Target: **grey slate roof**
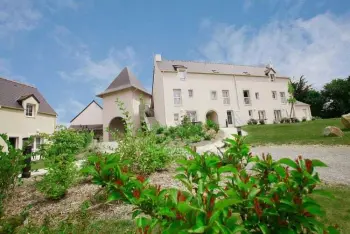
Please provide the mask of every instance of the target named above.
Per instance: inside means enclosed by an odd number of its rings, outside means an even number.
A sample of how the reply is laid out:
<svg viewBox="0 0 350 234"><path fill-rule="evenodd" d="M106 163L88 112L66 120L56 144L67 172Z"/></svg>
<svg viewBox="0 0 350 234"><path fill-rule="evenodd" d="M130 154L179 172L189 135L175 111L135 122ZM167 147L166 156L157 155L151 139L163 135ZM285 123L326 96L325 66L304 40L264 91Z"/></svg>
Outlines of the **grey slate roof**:
<svg viewBox="0 0 350 234"><path fill-rule="evenodd" d="M141 83L131 71L126 67L120 72L120 73L113 81L108 87L105 91L96 96L101 97L106 94L132 87L137 89L149 95L151 95L143 86Z"/></svg>
<svg viewBox="0 0 350 234"><path fill-rule="evenodd" d="M267 69L265 66L250 66L238 65L218 63L202 62L191 61L171 60L162 60L157 62L158 68L162 71L170 71L175 72L174 66L179 65L185 66L187 68L187 72L192 73L198 73L219 74L243 75L260 76L266 76L265 73ZM275 77L289 78L282 75L277 73Z"/></svg>
<svg viewBox="0 0 350 234"><path fill-rule="evenodd" d="M20 102L31 96L33 96L40 103L38 112L53 115L58 115L54 110L48 103L45 99L35 87L14 81L6 79L0 77L0 106L14 108L23 110L23 108L20 104Z"/></svg>

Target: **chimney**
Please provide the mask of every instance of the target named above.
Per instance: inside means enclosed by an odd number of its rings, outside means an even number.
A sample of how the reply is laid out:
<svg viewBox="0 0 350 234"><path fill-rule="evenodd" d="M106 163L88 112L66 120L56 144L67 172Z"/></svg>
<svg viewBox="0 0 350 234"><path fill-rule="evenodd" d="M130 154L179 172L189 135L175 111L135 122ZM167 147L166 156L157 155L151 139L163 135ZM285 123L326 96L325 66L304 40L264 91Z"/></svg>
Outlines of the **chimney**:
<svg viewBox="0 0 350 234"><path fill-rule="evenodd" d="M162 60L161 54L156 54L154 58L155 62L161 62Z"/></svg>

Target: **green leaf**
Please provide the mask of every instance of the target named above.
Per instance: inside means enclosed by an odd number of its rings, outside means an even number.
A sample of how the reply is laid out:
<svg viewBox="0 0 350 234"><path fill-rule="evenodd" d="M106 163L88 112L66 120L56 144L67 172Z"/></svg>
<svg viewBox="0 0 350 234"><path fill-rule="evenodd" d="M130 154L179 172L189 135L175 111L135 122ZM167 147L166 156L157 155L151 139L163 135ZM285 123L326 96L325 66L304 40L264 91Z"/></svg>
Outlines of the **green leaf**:
<svg viewBox="0 0 350 234"><path fill-rule="evenodd" d="M312 166L317 167L328 167L326 164L319 160L315 159L313 160L312 161Z"/></svg>
<svg viewBox="0 0 350 234"><path fill-rule="evenodd" d="M279 166L274 167L274 169L279 176L283 178L285 178L286 174L285 169L281 166L277 165Z"/></svg>
<svg viewBox="0 0 350 234"><path fill-rule="evenodd" d="M340 233L339 230L338 230L335 228L331 226L329 226L327 230L328 230L329 234L339 234Z"/></svg>
<svg viewBox="0 0 350 234"><path fill-rule="evenodd" d="M278 159L278 163L284 164L290 166L292 168L297 169L298 167L298 166L295 161L292 160L288 158L283 158L279 160Z"/></svg>
<svg viewBox="0 0 350 234"><path fill-rule="evenodd" d="M200 209L193 206L192 206L186 202L181 202L177 205L177 209L182 213L186 213L192 211L197 211L204 212L204 211Z"/></svg>
<svg viewBox="0 0 350 234"><path fill-rule="evenodd" d="M256 188L252 188L252 189L249 194L248 197L250 199L256 198L255 197L260 191L260 189Z"/></svg>
<svg viewBox="0 0 350 234"><path fill-rule="evenodd" d="M198 227L193 229L188 230L189 233L204 233L206 228L206 226L200 226L202 227Z"/></svg>
<svg viewBox="0 0 350 234"><path fill-rule="evenodd" d="M218 172L221 174L222 173L228 172L237 173L237 169L231 164L223 166L220 168L219 168Z"/></svg>
<svg viewBox="0 0 350 234"><path fill-rule="evenodd" d="M324 212L319 206L315 205L311 205L309 206L305 206L307 207L303 208L311 214L314 215L321 216L325 214Z"/></svg>
<svg viewBox="0 0 350 234"><path fill-rule="evenodd" d="M263 234L268 234L268 229L266 225L267 224L263 224L261 223L260 222L259 227Z"/></svg>
<svg viewBox="0 0 350 234"><path fill-rule="evenodd" d="M150 220L144 217L139 217L141 218L137 218L136 221L137 226L143 228L150 224L151 222Z"/></svg>
<svg viewBox="0 0 350 234"><path fill-rule="evenodd" d="M217 202L216 202L215 206L215 210L222 210L230 206L237 204L241 202L241 200L236 198L237 199L230 198L228 199L224 199L220 200Z"/></svg>

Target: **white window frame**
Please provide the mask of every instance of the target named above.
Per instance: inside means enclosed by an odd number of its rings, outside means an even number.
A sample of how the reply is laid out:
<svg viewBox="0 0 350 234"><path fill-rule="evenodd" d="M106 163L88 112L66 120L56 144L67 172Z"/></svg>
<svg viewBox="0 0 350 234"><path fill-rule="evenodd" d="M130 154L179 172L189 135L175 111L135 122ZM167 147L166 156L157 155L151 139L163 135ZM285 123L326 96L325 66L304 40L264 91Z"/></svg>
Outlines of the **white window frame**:
<svg viewBox="0 0 350 234"><path fill-rule="evenodd" d="M244 90L243 91L244 104L246 105L251 105L251 103L250 90L246 89ZM249 97L245 97L245 92L247 92L248 96Z"/></svg>
<svg viewBox="0 0 350 234"><path fill-rule="evenodd" d="M285 92L280 92L281 102L282 104L286 104L287 103L286 94Z"/></svg>
<svg viewBox="0 0 350 234"><path fill-rule="evenodd" d="M173 89L173 93L174 103L175 106L181 106L182 104L182 100L181 89Z"/></svg>
<svg viewBox="0 0 350 234"><path fill-rule="evenodd" d="M179 120L179 113L174 113L174 122L178 122Z"/></svg>
<svg viewBox="0 0 350 234"><path fill-rule="evenodd" d="M270 81L273 82L276 80L275 74L273 73L272 73L268 76L270 76Z"/></svg>
<svg viewBox="0 0 350 234"><path fill-rule="evenodd" d="M179 79L184 81L185 79L186 81L187 73L186 69L184 69L178 68L177 71L177 75Z"/></svg>
<svg viewBox="0 0 350 234"><path fill-rule="evenodd" d="M35 115L35 105L33 104L27 103L26 105L26 109L25 111L26 117L34 117Z"/></svg>
<svg viewBox="0 0 350 234"><path fill-rule="evenodd" d="M256 100L259 100L260 99L260 95L259 92L255 92L255 96Z"/></svg>
<svg viewBox="0 0 350 234"><path fill-rule="evenodd" d="M266 114L265 110L259 110L258 112L259 120L266 120ZM262 117L264 118L261 118Z"/></svg>
<svg viewBox="0 0 350 234"><path fill-rule="evenodd" d="M222 90L223 102L224 105L230 105L230 95L229 90Z"/></svg>
<svg viewBox="0 0 350 234"><path fill-rule="evenodd" d="M217 91L213 90L212 90L210 94L211 96L211 100L217 100Z"/></svg>
<svg viewBox="0 0 350 234"><path fill-rule="evenodd" d="M277 100L277 91L272 91L272 96L273 100Z"/></svg>
<svg viewBox="0 0 350 234"><path fill-rule="evenodd" d="M248 114L250 118L253 118L253 110L248 110Z"/></svg>
<svg viewBox="0 0 350 234"><path fill-rule="evenodd" d="M186 116L189 118L190 122L197 122L197 112L193 110L189 111L186 111Z"/></svg>
<svg viewBox="0 0 350 234"><path fill-rule="evenodd" d="M188 92L189 98L193 98L193 89L188 89Z"/></svg>

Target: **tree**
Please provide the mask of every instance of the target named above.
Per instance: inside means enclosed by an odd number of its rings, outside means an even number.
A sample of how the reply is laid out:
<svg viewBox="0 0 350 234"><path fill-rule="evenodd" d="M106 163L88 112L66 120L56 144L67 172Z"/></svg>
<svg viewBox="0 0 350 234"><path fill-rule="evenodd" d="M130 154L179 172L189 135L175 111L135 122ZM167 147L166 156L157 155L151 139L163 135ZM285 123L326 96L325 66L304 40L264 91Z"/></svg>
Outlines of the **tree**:
<svg viewBox="0 0 350 234"><path fill-rule="evenodd" d="M294 93L293 94L296 100L304 102L306 98L307 97L310 90L312 90L312 85L309 85L304 75L301 75L298 81L292 81L291 83L293 87L294 91Z"/></svg>
<svg viewBox="0 0 350 234"><path fill-rule="evenodd" d="M294 92L295 92L292 82L289 82L288 85L288 91L289 95L288 102L289 103L291 104L290 117L291 118L292 118L292 114L294 111L294 105L296 101L296 98L294 96Z"/></svg>
<svg viewBox="0 0 350 234"><path fill-rule="evenodd" d="M328 107L323 109L323 116L328 118L339 117L344 114L350 112L350 76L347 78L343 79L337 78L339 79L335 79L330 82L326 84L321 92L321 94L325 100L325 102L329 103Z"/></svg>

